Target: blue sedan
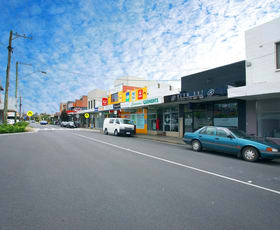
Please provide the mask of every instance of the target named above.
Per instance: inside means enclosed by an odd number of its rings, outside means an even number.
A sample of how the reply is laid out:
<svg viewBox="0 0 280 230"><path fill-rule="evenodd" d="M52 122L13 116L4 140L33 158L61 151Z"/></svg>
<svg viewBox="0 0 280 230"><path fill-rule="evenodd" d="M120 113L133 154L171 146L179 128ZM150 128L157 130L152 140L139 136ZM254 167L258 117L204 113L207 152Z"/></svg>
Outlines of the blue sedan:
<svg viewBox="0 0 280 230"><path fill-rule="evenodd" d="M256 161L259 159L273 159L280 158L280 146L264 138L261 138L248 136L242 131L237 129L220 127L207 126L198 130L193 133L187 132L184 135L183 141L186 143L191 145L194 151L200 151L204 149L212 150L232 154L242 158L247 161Z"/></svg>

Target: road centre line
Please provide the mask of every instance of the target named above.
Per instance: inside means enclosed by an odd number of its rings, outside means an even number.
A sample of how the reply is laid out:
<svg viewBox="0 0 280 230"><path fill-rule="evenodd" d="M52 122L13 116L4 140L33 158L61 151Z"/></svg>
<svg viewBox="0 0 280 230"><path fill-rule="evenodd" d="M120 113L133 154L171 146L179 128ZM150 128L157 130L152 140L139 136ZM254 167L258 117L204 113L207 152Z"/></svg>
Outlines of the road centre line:
<svg viewBox="0 0 280 230"><path fill-rule="evenodd" d="M171 164L183 167L189 169L206 174L214 176L231 181L242 184L252 187L256 188L270 192L280 195L280 191L275 190L264 187L254 184L250 183L226 176L224 176L220 174L214 173L210 171L205 170L190 166L172 161L162 158L151 155L134 150L120 146L103 141L93 138L71 132L73 133L71 134L97 142L114 147L120 149L125 150L130 152L135 153L139 155L148 157L154 159Z"/></svg>

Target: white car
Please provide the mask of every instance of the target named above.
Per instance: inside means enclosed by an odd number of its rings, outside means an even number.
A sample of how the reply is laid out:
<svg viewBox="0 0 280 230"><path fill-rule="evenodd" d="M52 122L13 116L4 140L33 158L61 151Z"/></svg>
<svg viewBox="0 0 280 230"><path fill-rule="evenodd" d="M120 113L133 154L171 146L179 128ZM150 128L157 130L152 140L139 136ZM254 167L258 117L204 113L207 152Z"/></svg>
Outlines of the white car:
<svg viewBox="0 0 280 230"><path fill-rule="evenodd" d="M135 130L135 126L129 119L123 118L105 118L103 126L103 131L105 135L110 134L112 134L116 136L119 135L124 134L122 135L127 135L131 136L135 134L136 128Z"/></svg>

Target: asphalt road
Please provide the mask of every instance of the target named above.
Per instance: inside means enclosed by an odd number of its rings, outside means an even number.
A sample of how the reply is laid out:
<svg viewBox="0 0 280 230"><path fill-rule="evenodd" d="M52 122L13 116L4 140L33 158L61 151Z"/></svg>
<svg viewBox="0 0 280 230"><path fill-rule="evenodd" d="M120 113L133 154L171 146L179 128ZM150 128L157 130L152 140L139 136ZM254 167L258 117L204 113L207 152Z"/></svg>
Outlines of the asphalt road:
<svg viewBox="0 0 280 230"><path fill-rule="evenodd" d="M280 161L270 162L249 163L231 156L216 153L194 152L187 146L166 144L139 138L106 136L96 132L67 129L49 125L44 126L34 125L40 129L38 132L12 135L0 135L0 230L17 229L53 229L107 229L153 229L177 229L279 229L280 201Z"/></svg>

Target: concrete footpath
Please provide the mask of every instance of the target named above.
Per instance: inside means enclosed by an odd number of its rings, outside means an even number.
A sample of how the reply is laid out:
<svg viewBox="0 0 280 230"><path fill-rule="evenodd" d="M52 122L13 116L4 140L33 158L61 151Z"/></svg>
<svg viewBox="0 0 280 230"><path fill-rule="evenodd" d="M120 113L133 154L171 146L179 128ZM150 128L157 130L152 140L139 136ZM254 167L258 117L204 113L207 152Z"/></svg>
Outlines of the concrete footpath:
<svg viewBox="0 0 280 230"><path fill-rule="evenodd" d="M163 142L165 143L178 144L185 145L185 144L182 139L183 138L180 138L164 136L147 135L143 134L137 134L133 136L139 138L147 139L155 141ZM89 130L91 130L95 132L99 132L102 133L103 131L99 129L85 128L80 128L80 130L84 129Z"/></svg>

